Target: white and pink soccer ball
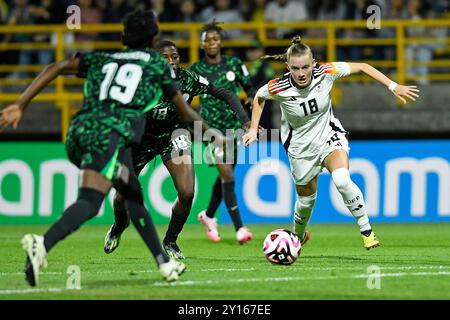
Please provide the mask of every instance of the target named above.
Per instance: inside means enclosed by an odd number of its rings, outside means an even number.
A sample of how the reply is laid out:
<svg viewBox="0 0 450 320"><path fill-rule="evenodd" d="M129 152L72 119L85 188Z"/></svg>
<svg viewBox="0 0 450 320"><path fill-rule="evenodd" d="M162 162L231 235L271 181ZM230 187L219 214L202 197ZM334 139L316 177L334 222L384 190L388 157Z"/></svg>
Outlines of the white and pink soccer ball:
<svg viewBox="0 0 450 320"><path fill-rule="evenodd" d="M296 234L288 230L284 229L276 229L269 233L266 237L264 241L264 254L267 260L272 263L282 265L289 265L295 262L299 256L301 251L301 244L300 240Z"/></svg>

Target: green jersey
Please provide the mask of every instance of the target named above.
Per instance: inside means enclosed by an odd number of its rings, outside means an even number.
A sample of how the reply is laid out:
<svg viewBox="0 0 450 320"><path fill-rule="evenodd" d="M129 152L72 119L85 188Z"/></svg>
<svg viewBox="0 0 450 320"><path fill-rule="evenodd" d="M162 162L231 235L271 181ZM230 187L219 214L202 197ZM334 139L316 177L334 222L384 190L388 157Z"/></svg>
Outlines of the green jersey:
<svg viewBox="0 0 450 320"><path fill-rule="evenodd" d="M238 97L241 87L246 91L247 95L254 96L254 90L251 84L248 70L239 58L223 55L219 64L210 64L204 58L191 66L192 70L206 78L212 84L217 87L227 89L231 91ZM212 127L220 129L223 133L227 129L235 129L241 126L234 113L227 103L210 95L204 94L200 96L201 112L202 118Z"/></svg>
<svg viewBox="0 0 450 320"><path fill-rule="evenodd" d="M166 97L163 97L158 104L146 115L147 121L144 136L140 144L133 148L133 159L135 170L138 174L145 165L157 155L161 155L163 161L171 159L175 156L190 153L191 142L188 136L180 136L172 137L173 132L177 129L186 127L179 118L178 112L174 104L169 101ZM190 103L195 96L202 94L207 93L209 89L209 84L206 79L191 71L183 68L178 68L176 75L176 79L179 85L185 100Z"/></svg>
<svg viewBox="0 0 450 320"><path fill-rule="evenodd" d="M84 99L82 108L72 119L68 134L66 146L70 159L77 165L88 164L92 161L92 153L100 154L107 153L110 146L110 135L113 130L118 136L117 147L129 146L132 142L140 142L144 128L142 115L157 105L162 95L173 96L177 89L173 80L175 75L164 57L152 49L127 49L113 53L95 52L80 56L78 77L86 78L84 88Z"/></svg>
<svg viewBox="0 0 450 320"><path fill-rule="evenodd" d="M179 119L179 115L175 106L164 96L159 102L159 104L152 109L151 112L147 113L147 127L146 132L150 134L155 133L155 134L162 131L173 131L171 130L184 126ZM183 95L183 98L190 104L195 96L207 93L209 83L205 78L189 70L182 68L178 68L176 75L176 79L179 85ZM153 128L155 130L148 130L149 127Z"/></svg>

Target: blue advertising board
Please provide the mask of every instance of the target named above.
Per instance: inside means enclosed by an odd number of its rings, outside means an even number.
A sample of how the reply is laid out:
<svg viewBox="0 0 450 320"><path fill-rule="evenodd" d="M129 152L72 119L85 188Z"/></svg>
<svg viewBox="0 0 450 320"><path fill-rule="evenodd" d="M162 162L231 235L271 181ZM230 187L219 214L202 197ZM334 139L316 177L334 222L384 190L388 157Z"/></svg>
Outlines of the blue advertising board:
<svg viewBox="0 0 450 320"><path fill-rule="evenodd" d="M367 212L372 222L429 222L450 221L450 140L382 140L375 141L350 141L350 170L353 181L362 189L366 202ZM262 150L256 143L245 149L241 147L240 154L240 164L245 159L245 163L237 165L235 171L237 197L243 219L246 223L264 222L291 223L296 196L294 185L291 178L288 158L281 144L276 143ZM331 223L354 222L335 187L328 172L322 172L319 177L317 201L310 222L324 222ZM231 222L223 204L221 210L221 222ZM258 153L258 158L249 162L249 158Z"/></svg>

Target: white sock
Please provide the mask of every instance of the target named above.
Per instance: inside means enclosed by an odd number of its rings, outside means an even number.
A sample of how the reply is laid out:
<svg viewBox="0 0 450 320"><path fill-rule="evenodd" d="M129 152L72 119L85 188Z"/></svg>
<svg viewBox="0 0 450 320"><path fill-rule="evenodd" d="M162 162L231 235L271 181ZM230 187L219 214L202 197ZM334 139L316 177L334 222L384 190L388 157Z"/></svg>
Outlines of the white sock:
<svg viewBox="0 0 450 320"><path fill-rule="evenodd" d="M298 234L302 241L303 239L305 230L311 216L314 205L317 197L317 193L310 196L301 196L297 195L297 199L295 204L294 215L294 232Z"/></svg>
<svg viewBox="0 0 450 320"><path fill-rule="evenodd" d="M349 171L345 168L340 168L332 171L332 177L333 181L341 195L343 199L345 204L349 210L352 215L356 218L360 231L361 232L372 229L371 228L368 217L366 213L366 208L363 197L362 193L359 187L351 180Z"/></svg>

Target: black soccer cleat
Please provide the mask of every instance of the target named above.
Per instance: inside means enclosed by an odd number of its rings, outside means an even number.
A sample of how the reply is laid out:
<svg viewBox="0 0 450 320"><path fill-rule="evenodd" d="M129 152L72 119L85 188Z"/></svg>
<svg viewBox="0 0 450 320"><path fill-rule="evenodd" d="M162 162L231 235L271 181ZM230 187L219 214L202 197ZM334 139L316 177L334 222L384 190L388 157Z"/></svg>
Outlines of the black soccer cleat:
<svg viewBox="0 0 450 320"><path fill-rule="evenodd" d="M106 254L110 254L111 253L119 246L122 233L115 234L117 233L113 232L114 228L114 224L109 230L106 235L105 237L104 250Z"/></svg>
<svg viewBox="0 0 450 320"><path fill-rule="evenodd" d="M27 255L27 257L24 269L25 277L25 278L29 285L33 287L36 286L37 277L35 275L34 269L29 257Z"/></svg>
<svg viewBox="0 0 450 320"><path fill-rule="evenodd" d="M170 257L181 260L184 260L185 258L182 252L176 243L177 242L173 242L163 241L163 248L167 255Z"/></svg>
<svg viewBox="0 0 450 320"><path fill-rule="evenodd" d="M43 236L32 234L27 234L22 238L21 242L23 248L26 252L27 257L24 270L27 282L33 287L38 285L40 269L47 267L47 262L46 258L47 254L44 244L44 240Z"/></svg>

